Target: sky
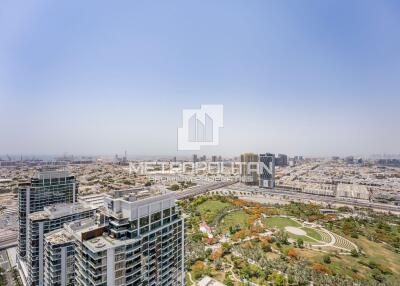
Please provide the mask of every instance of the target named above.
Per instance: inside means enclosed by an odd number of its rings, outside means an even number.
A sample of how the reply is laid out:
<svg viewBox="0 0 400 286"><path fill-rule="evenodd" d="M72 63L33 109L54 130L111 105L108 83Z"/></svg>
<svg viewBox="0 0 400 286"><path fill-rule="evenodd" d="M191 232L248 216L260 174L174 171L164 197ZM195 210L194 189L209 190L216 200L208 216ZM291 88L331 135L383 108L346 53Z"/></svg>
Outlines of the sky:
<svg viewBox="0 0 400 286"><path fill-rule="evenodd" d="M5 0L0 7L0 154L30 154L34 155L63 154L100 155L122 153L127 150L129 155L152 155L219 154L233 157L243 152L269 152L308 156L400 154L400 3L396 1L281 1L173 1L31 1ZM182 109L198 109L203 104L222 104L224 108L224 126L220 132L219 145L203 147L199 152L177 151L177 128L182 126Z"/></svg>

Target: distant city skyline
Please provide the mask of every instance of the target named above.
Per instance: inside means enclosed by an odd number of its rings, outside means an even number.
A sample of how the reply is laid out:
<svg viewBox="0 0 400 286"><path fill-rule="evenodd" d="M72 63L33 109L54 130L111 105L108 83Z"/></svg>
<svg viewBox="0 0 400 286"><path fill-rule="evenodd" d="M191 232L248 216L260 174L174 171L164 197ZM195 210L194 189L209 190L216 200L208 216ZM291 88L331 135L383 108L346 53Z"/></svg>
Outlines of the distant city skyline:
<svg viewBox="0 0 400 286"><path fill-rule="evenodd" d="M252 2L212 1L191 2L177 1L136 2L124 1L114 4L98 1L67 1L61 2L39 1L6 1L0 9L0 154L23 155L79 154L111 156L128 150L128 155L189 156L194 153L211 155L236 156L246 152L262 153L269 152L318 157L383 154L400 154L400 125L400 84L400 2L389 1L323 1L256 1ZM220 129L219 145L206 147L198 151L177 152L177 128L182 126L182 109L198 108L203 104L222 104L224 108L224 128Z"/></svg>

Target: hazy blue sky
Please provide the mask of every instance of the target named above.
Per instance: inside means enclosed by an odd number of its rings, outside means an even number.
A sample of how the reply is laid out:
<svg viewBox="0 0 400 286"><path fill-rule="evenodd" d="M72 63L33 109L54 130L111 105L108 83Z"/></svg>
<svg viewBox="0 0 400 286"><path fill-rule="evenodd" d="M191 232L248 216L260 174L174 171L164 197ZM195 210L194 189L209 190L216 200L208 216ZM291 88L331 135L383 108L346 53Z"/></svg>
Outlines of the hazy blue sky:
<svg viewBox="0 0 400 286"><path fill-rule="evenodd" d="M225 126L221 133L220 146L206 148L196 153L235 155L245 151L263 152L267 151L309 155L400 153L400 1L123 1L27 1L5 0L0 6L0 154L60 154L64 153L95 154L116 154L127 149L129 154L176 154L177 129L181 124L181 109L198 108L202 104L224 104Z"/></svg>

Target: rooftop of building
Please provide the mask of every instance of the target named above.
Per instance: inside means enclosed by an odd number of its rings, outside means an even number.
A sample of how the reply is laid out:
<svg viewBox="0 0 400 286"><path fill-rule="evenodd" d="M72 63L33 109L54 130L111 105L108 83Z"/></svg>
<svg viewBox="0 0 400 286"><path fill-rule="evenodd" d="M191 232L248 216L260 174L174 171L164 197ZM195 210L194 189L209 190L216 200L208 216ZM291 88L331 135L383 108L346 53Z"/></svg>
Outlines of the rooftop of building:
<svg viewBox="0 0 400 286"><path fill-rule="evenodd" d="M71 222L66 224L66 229L72 230L70 231L73 232L80 233L83 231L87 231L89 230L98 228L99 226L96 222L96 220L92 218L86 218L88 219L84 219Z"/></svg>
<svg viewBox="0 0 400 286"><path fill-rule="evenodd" d="M97 252L112 248L137 240L138 239L131 239L123 240L114 238L105 233L105 225L97 224L94 219L85 219L81 220L72 222L65 225L65 231L80 241L83 241L84 245L88 248L93 252ZM87 239L87 237L91 237Z"/></svg>
<svg viewBox="0 0 400 286"><path fill-rule="evenodd" d="M85 246L92 250L91 251L95 252L102 251L107 249L114 248L120 245L126 244L137 239L132 239L122 240L113 238L107 235L100 235L102 236L95 237L91 239L84 241Z"/></svg>
<svg viewBox="0 0 400 286"><path fill-rule="evenodd" d="M157 188L153 188L137 187L138 188L133 188L121 190L117 190L111 191L105 195L107 197L111 199L119 199L131 202L142 200L148 198L154 197L165 194L168 192L166 190L162 190Z"/></svg>
<svg viewBox="0 0 400 286"><path fill-rule="evenodd" d="M48 179L66 178L71 176L69 172L70 171L62 170L52 170L48 171L41 171L36 174L35 174L34 178L41 180Z"/></svg>
<svg viewBox="0 0 400 286"><path fill-rule="evenodd" d="M40 171L34 174L30 179L26 179L18 184L19 187L37 186L39 184L40 187L43 184L44 180L49 180L54 182L59 183L59 180L63 181L65 178L65 181L69 181L74 179L74 177L69 171L63 170L53 170L49 171Z"/></svg>
<svg viewBox="0 0 400 286"><path fill-rule="evenodd" d="M45 207L43 211L41 211L30 214L30 219L33 220L54 219L58 218L72 214L77 213L83 212L96 209L97 208L93 206L83 202L79 202L77 203L71 204L65 203L57 204Z"/></svg>
<svg viewBox="0 0 400 286"><path fill-rule="evenodd" d="M67 243L73 240L74 239L73 235L66 230L64 229L59 229L45 234L45 240L48 242L52 244L62 244Z"/></svg>

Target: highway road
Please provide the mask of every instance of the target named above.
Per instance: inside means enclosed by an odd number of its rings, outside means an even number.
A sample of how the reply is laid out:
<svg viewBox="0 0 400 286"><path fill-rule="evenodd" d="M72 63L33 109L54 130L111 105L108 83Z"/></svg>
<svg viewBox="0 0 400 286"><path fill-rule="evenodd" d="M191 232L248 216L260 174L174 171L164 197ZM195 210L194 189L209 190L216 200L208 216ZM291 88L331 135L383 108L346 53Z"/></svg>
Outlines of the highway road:
<svg viewBox="0 0 400 286"><path fill-rule="evenodd" d="M390 211L391 212L400 213L400 206L391 205L387 204L371 202L364 200L354 199L350 198L336 197L325 196L312 194L302 193L296 190L284 189L254 189L254 188L250 191L260 194L284 196L288 197L288 199L306 202L306 201L310 201L323 202L330 204L341 204L351 206L355 206L375 209L376 210ZM238 182L232 181L228 182L219 182L206 185L198 186L188 189L177 194L177 199L184 199L192 197L203 194L209 191L224 188L237 183ZM243 191L249 190L244 186ZM236 189L237 192L241 190Z"/></svg>
<svg viewBox="0 0 400 286"><path fill-rule="evenodd" d="M292 199L299 200L299 201L310 200L317 201L334 204L342 204L352 206L371 208L375 209L400 213L400 206L391 205L387 204L371 202L364 200L348 198L340 197L334 197L317 195L313 194L301 193L297 191L286 189L274 189L272 190L268 190L268 194L275 195L284 195Z"/></svg>
<svg viewBox="0 0 400 286"><path fill-rule="evenodd" d="M208 184L207 185L197 186L185 190L179 193L177 193L177 199L185 199L199 195L206 193L206 192L226 187L233 184L238 183L234 181L229 181L227 182L220 182Z"/></svg>
<svg viewBox="0 0 400 286"><path fill-rule="evenodd" d="M0 250L6 249L10 247L16 246L18 241L18 235L16 232L12 234L3 235L5 236L0 236Z"/></svg>

